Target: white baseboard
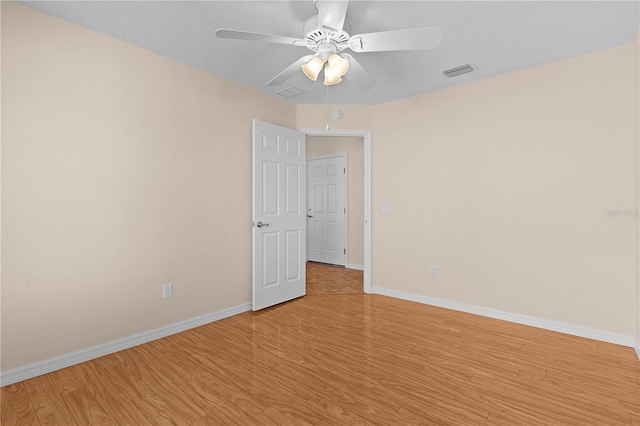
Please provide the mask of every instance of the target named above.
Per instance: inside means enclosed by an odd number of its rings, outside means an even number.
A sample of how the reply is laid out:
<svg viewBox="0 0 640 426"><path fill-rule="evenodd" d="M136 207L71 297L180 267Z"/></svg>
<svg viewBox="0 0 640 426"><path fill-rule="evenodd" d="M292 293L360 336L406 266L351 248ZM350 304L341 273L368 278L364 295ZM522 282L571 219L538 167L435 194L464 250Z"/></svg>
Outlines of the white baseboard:
<svg viewBox="0 0 640 426"><path fill-rule="evenodd" d="M640 361L640 340L636 339L635 342L634 348L638 358Z"/></svg>
<svg viewBox="0 0 640 426"><path fill-rule="evenodd" d="M440 299L378 287L373 287L372 293L416 302L488 317L563 333L616 344L629 347L634 347L640 359L640 351L637 341L634 337L578 326L496 310Z"/></svg>
<svg viewBox="0 0 640 426"><path fill-rule="evenodd" d="M176 323L96 346L13 369L0 373L0 386L5 386L77 364L155 340L213 322L251 310L251 303L246 303L235 306Z"/></svg>
<svg viewBox="0 0 640 426"><path fill-rule="evenodd" d="M348 264L347 263L346 268L351 269L357 270L364 271L364 265L354 264Z"/></svg>

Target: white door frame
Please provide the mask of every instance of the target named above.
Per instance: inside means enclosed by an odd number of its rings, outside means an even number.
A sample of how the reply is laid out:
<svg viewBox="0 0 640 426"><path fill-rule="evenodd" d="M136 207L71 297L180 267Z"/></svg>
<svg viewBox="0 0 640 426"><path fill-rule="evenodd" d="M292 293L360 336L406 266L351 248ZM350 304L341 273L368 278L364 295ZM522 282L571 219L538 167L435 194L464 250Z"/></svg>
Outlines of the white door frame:
<svg viewBox="0 0 640 426"><path fill-rule="evenodd" d="M362 137L364 142L364 284L364 289L365 293L372 293L372 237L371 231L372 195L371 175L372 160L371 153L372 149L371 134L371 130L319 129L297 129L305 133L309 136L348 137Z"/></svg>
<svg viewBox="0 0 640 426"><path fill-rule="evenodd" d="M348 210L348 154L346 153L335 153L316 156L306 157L307 171L308 171L309 160L316 160L334 158L338 157L343 159L344 163L345 172L343 176L344 178L344 207ZM348 215L345 215L344 219L343 234L343 239L345 243L345 268L347 268L349 264L348 259L349 252L348 247L349 242L348 235ZM309 194L308 190L309 186L309 182L307 180L307 202L308 204ZM309 228L307 225L307 244L309 244ZM309 254L307 249L307 262L309 259ZM308 213L308 207L307 209L307 215Z"/></svg>

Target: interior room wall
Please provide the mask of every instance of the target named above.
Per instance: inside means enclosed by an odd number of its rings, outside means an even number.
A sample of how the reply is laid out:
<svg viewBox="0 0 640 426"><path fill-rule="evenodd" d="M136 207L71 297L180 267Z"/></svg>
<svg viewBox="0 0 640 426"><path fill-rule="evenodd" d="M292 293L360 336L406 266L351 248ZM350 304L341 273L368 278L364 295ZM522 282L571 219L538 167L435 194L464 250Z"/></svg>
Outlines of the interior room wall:
<svg viewBox="0 0 640 426"><path fill-rule="evenodd" d="M637 121L634 60L638 46L632 43L374 107L373 150L373 286L587 328L634 338L636 333L635 228L633 216L635 177L634 141ZM428 265L438 266L438 278L429 278ZM391 214L380 214L380 203L390 203Z"/></svg>
<svg viewBox="0 0 640 426"><path fill-rule="evenodd" d="M317 156L340 153L347 153L347 181L348 203L347 209L348 221L348 264L364 266L364 146L362 138L354 137L317 137L307 136L307 157Z"/></svg>
<svg viewBox="0 0 640 426"><path fill-rule="evenodd" d="M327 123L330 129L365 130L371 130L373 127L373 106L363 105L342 105L329 103L329 106L325 105L315 105L301 104L296 106L296 123L298 129L326 129ZM342 118L338 119L333 118L333 111L338 110L343 112ZM374 143L373 136L372 137L372 143Z"/></svg>
<svg viewBox="0 0 640 426"><path fill-rule="evenodd" d="M255 118L295 128L296 106L139 48L11 2L2 2L2 372L248 302L251 298L251 120ZM173 282L174 297L163 301L162 285Z"/></svg>

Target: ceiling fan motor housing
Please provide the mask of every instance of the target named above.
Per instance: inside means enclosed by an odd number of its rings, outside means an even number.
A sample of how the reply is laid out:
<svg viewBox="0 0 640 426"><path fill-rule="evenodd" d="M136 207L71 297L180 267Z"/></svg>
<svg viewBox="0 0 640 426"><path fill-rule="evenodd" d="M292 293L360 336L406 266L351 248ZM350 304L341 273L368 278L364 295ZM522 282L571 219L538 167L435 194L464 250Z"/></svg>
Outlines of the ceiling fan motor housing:
<svg viewBox="0 0 640 426"><path fill-rule="evenodd" d="M317 46L317 54L319 58L326 62L328 59L332 54L337 52L337 48L335 44L331 43L323 43Z"/></svg>
<svg viewBox="0 0 640 426"><path fill-rule="evenodd" d="M345 48L350 38L348 31L350 30L350 25L345 20L343 30L336 32L336 31L324 28L319 28L318 16L313 16L306 21L303 28L305 34L304 39L307 48L313 51L319 51L321 45L327 44L328 41L336 46L337 50L341 50Z"/></svg>

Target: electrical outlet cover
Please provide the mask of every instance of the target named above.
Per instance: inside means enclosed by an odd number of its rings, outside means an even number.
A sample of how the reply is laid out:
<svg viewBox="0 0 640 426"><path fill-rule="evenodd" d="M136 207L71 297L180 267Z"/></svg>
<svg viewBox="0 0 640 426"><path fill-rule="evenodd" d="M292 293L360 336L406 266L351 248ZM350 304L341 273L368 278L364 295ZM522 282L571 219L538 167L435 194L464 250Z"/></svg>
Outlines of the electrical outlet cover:
<svg viewBox="0 0 640 426"><path fill-rule="evenodd" d="M173 287L172 283L168 283L163 285L163 299L171 298L173 295Z"/></svg>

